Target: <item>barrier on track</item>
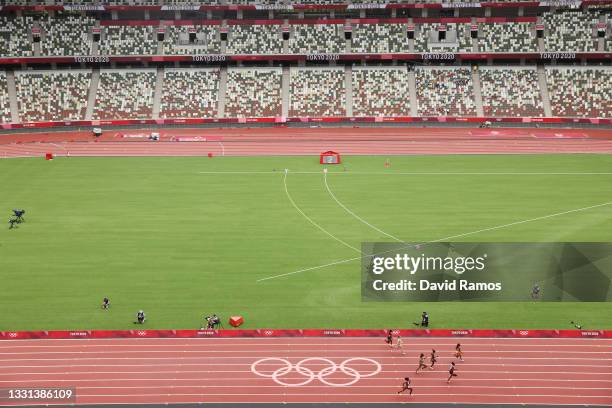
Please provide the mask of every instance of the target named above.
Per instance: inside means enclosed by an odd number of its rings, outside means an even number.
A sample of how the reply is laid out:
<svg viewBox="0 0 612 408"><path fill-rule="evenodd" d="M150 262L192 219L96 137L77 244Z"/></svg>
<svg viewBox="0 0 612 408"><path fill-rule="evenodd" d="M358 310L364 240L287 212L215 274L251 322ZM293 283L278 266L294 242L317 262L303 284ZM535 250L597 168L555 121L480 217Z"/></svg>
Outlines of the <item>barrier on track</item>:
<svg viewBox="0 0 612 408"><path fill-rule="evenodd" d="M567 118L553 117L549 118L491 117L451 117L442 116L438 117L325 117L321 118L313 117L286 118L282 117L254 118L231 118L209 119L198 118L182 119L165 119L113 120L38 122L10 124L0 124L0 129L28 129L62 127L79 127L94 126L98 127L111 126L142 125L182 125L252 123L275 123L279 124L290 123L408 123L426 122L431 123L482 123L486 122L497 123L520 123L579 124L608 125L612 124L612 119L606 118Z"/></svg>
<svg viewBox="0 0 612 408"><path fill-rule="evenodd" d="M277 337L383 337L387 331L383 329L258 329L246 330L242 329L232 330L143 330L101 330L79 331L6 331L0 332L0 340L39 339L94 339L117 338L239 338L250 337L254 338ZM483 337L512 338L612 338L612 330L504 330L482 329L399 329L394 331L404 337L470 337L474 338Z"/></svg>

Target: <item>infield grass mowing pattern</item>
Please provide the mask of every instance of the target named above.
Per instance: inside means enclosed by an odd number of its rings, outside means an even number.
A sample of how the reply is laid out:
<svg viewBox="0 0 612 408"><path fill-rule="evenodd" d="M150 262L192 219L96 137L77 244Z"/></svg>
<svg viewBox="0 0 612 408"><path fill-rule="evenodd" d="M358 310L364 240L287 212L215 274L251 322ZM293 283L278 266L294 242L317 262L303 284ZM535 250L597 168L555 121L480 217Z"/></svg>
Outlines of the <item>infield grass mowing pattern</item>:
<svg viewBox="0 0 612 408"><path fill-rule="evenodd" d="M317 157L135 158L70 158L46 162L41 159L0 160L0 181L4 187L0 200L0 208L7 218L12 208L25 207L27 223L12 231L0 228L0 330L69 329L132 329L135 312L143 308L149 317L146 328L198 328L203 314L245 315L246 327L293 328L318 327L348 328L369 327L408 327L426 309L430 314L433 328L571 328L568 321L577 320L587 328L612 328L612 303L361 303L358 261L257 283L259 279L359 255L313 227L289 204L283 185L283 169L318 172L314 174L288 173L288 190L299 207L312 219L338 237L356 247L363 241L390 240L344 212L327 193ZM368 222L399 238L421 242L612 201L612 175L434 175L364 174L356 173L477 172L612 172L612 156L593 155L497 156L411 156L391 157L392 168L384 169L384 157L344 157L345 166L330 166L329 185L339 200ZM612 205L464 237L463 241L612 241ZM198 172L273 171L278 174L202 174ZM98 308L103 296L110 296L113 308L107 313Z"/></svg>

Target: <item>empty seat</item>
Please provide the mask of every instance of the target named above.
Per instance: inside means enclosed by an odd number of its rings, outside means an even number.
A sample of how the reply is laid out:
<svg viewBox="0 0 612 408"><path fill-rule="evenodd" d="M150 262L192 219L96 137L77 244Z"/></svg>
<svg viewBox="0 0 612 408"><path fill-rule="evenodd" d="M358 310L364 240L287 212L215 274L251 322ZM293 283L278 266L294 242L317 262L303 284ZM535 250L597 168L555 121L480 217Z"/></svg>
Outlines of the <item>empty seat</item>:
<svg viewBox="0 0 612 408"><path fill-rule="evenodd" d="M542 117L544 113L538 81L538 75L535 67L480 67L481 90L484 116L512 117Z"/></svg>
<svg viewBox="0 0 612 408"><path fill-rule="evenodd" d="M346 114L345 105L345 73L343 68L292 68L290 72L290 116L307 117L338 116L343 116Z"/></svg>
<svg viewBox="0 0 612 408"><path fill-rule="evenodd" d="M346 41L340 25L314 24L301 24L292 26L293 31L289 41L289 48L291 53L300 54L314 54L337 53L343 53L346 49Z"/></svg>
<svg viewBox="0 0 612 408"><path fill-rule="evenodd" d="M25 122L80 120L84 120L87 106L87 98L91 80L91 70L73 70L69 71L16 71L15 76L15 82L20 121Z"/></svg>
<svg viewBox="0 0 612 408"><path fill-rule="evenodd" d="M538 50L535 29L531 23L526 23L520 22L518 23L488 23L480 25L479 42L480 50L486 52L534 52Z"/></svg>
<svg viewBox="0 0 612 408"><path fill-rule="evenodd" d="M11 123L11 114L9 97L7 79L5 71L0 71L0 123Z"/></svg>
<svg viewBox="0 0 612 408"><path fill-rule="evenodd" d="M546 67L548 89L552 112L554 116L569 117L579 117L608 118L612 117L612 70L608 67Z"/></svg>
<svg viewBox="0 0 612 408"><path fill-rule="evenodd" d="M92 42L91 35L91 29L95 24L96 20L94 18L75 15L63 15L61 14L52 18L49 17L39 22L42 30L41 54L50 56L77 55L91 55Z"/></svg>
<svg viewBox="0 0 612 408"><path fill-rule="evenodd" d="M27 57L33 55L33 46L30 40L29 35L33 22L33 17L15 17L2 15L0 18L0 57Z"/></svg>
<svg viewBox="0 0 612 408"><path fill-rule="evenodd" d="M102 31L102 35L100 43L100 55L152 55L157 54L157 46L156 31L157 27L151 26L105 26Z"/></svg>
<svg viewBox="0 0 612 408"><path fill-rule="evenodd" d="M152 117L153 107L153 99L156 77L156 71L152 69L144 70L101 70L99 84L96 96L96 103L94 113L94 119L146 119Z"/></svg>
<svg viewBox="0 0 612 408"><path fill-rule="evenodd" d="M353 94L352 98L353 116L410 116L410 97L408 75L406 67L396 68L360 68L354 67L352 74L352 86Z"/></svg>
<svg viewBox="0 0 612 408"><path fill-rule="evenodd" d="M427 116L476 116L476 109L474 99L472 75L470 69L466 68L449 68L439 67L435 68L419 67L415 69L417 93L418 107L418 115Z"/></svg>
<svg viewBox="0 0 612 408"><path fill-rule="evenodd" d="M544 44L547 51L583 52L596 51L596 42L594 38L593 30L598 20L598 16L594 13L580 11L564 10L560 13L545 13L543 19L547 33L544 39Z"/></svg>
<svg viewBox="0 0 612 408"><path fill-rule="evenodd" d="M227 45L227 53L232 54L278 54L282 52L282 44L281 29L279 25L234 25L229 27L229 31Z"/></svg>
<svg viewBox="0 0 612 408"><path fill-rule="evenodd" d="M237 117L241 118L250 117L276 117L282 115L282 68L236 68L228 70L227 79L225 114L228 117Z"/></svg>
<svg viewBox="0 0 612 408"><path fill-rule="evenodd" d="M165 69L164 76L163 92L161 98L160 117L165 118L210 118L217 117L218 107L219 69Z"/></svg>
<svg viewBox="0 0 612 408"><path fill-rule="evenodd" d="M406 26L401 24L358 24L354 27L351 48L351 52L362 53L397 53L409 51L408 40L406 34Z"/></svg>

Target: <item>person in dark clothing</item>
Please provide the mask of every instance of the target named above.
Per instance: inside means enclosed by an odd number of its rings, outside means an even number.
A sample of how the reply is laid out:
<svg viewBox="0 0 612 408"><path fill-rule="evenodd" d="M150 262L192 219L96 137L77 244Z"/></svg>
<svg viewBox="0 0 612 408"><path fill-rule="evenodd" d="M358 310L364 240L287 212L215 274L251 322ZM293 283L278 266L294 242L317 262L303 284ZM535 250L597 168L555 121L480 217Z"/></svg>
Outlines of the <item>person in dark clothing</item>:
<svg viewBox="0 0 612 408"><path fill-rule="evenodd" d="M392 347L393 343L393 339L392 330L388 330L385 342L391 347Z"/></svg>
<svg viewBox="0 0 612 408"><path fill-rule="evenodd" d="M455 362L452 362L449 368L449 377L447 381L447 383L451 383L450 382L452 378L453 377L457 376L456 371L455 373L456 369Z"/></svg>
<svg viewBox="0 0 612 408"><path fill-rule="evenodd" d="M137 323L142 324L145 322L146 318L146 316L142 309L137 314Z"/></svg>
<svg viewBox="0 0 612 408"><path fill-rule="evenodd" d="M422 318L421 322L421 326L424 327L428 327L429 321L429 316L427 312L423 312L421 318Z"/></svg>
<svg viewBox="0 0 612 408"><path fill-rule="evenodd" d="M432 370L434 366L437 361L437 358L435 349L432 349L432 351L430 355L430 363L431 363L430 367Z"/></svg>
<svg viewBox="0 0 612 408"><path fill-rule="evenodd" d="M14 209L13 212L16 218L18 223L24 222L25 221L23 217L24 213L25 215L25 210L21 209Z"/></svg>
<svg viewBox="0 0 612 408"><path fill-rule="evenodd" d="M402 389L397 393L399 394L404 393L402 392L409 391L410 393L411 396L413 392L413 388L411 386L410 388L411 382L411 381L409 377L405 377L404 380L404 382L402 384Z"/></svg>

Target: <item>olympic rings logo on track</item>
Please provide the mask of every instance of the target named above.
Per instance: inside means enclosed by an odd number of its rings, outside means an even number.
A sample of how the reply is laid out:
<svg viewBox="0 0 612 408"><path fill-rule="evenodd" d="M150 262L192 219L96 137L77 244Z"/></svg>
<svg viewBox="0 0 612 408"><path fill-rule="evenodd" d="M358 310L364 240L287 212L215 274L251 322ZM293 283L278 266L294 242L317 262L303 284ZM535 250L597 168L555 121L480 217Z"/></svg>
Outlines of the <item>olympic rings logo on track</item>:
<svg viewBox="0 0 612 408"><path fill-rule="evenodd" d="M319 357L315 357L303 359L294 365L288 360L281 358L272 357L258 360L251 365L251 371L255 374L262 377L270 378L279 385L290 387L304 386L317 379L324 384L333 387L341 387L350 386L356 383L362 378L375 376L382 370L381 365L377 361L367 358L348 358L338 365L330 359ZM365 362L373 365L375 369L370 372L362 373L348 365L354 362ZM291 383L284 381L281 377L285 376L295 370L300 375L306 379L296 383ZM326 378L338 372L340 372L349 377L353 377L347 382L339 383L330 381ZM263 373L257 369L262 364L272 364L279 363L284 365L270 373ZM316 373L305 365L312 362L328 365Z"/></svg>

